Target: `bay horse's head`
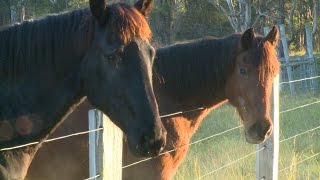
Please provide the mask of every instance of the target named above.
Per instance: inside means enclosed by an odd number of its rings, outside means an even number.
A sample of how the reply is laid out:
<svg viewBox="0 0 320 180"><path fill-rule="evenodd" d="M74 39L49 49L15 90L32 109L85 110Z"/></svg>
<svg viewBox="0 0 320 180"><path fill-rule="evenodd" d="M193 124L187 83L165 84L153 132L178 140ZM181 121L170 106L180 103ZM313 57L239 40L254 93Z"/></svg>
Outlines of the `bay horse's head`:
<svg viewBox="0 0 320 180"><path fill-rule="evenodd" d="M116 125L122 129L127 137L130 148L136 155L147 156L153 156L159 154L165 144L166 136L166 132L160 120L157 103L153 92L152 81L152 67L155 54L155 50L149 43L152 34L146 19L153 6L153 0L140 0L133 6L120 3L110 5L106 5L105 0L90 0L90 9L95 22L95 27L93 41L89 51L86 56L82 68L82 73L84 84L85 94L90 102L96 107L104 112Z"/></svg>
<svg viewBox="0 0 320 180"><path fill-rule="evenodd" d="M247 142L256 144L265 141L265 139L269 137L272 132L272 122L270 116L270 98L272 90L273 82L274 77L280 72L280 65L277 59L276 49L279 33L277 28L273 26L273 29L269 32L267 36L263 37L255 34L252 28L248 29L241 35L240 46L239 50L236 54L234 68L232 74L228 80L226 90L229 101L236 107L243 121L245 129L245 134Z"/></svg>

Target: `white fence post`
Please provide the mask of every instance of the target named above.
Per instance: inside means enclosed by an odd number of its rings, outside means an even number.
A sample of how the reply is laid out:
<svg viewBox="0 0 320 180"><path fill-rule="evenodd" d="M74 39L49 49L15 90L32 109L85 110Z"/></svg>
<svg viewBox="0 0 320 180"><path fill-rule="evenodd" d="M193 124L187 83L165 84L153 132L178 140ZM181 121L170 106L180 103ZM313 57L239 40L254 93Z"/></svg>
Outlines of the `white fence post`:
<svg viewBox="0 0 320 180"><path fill-rule="evenodd" d="M94 177L100 174L100 176L93 179L100 180L122 180L122 147L123 135L121 130L117 126L112 123L108 117L101 112L97 110L89 110L89 130L97 129L103 127L103 130L95 132L91 132L89 135L89 176Z"/></svg>
<svg viewBox="0 0 320 180"><path fill-rule="evenodd" d="M275 77L273 84L273 88L271 98L271 116L273 120L273 133L265 143L259 145L258 144L256 149L259 150L262 148L264 148L263 150L258 152L256 156L256 179L259 180L263 179L270 180L277 180L278 178L278 163L279 141L279 101L280 83L279 85L281 73ZM269 32L269 28L265 26L264 30L264 34L267 34Z"/></svg>
<svg viewBox="0 0 320 180"><path fill-rule="evenodd" d="M263 179L266 180L277 180L278 178L278 164L279 142L279 75L277 75L274 80L273 87L271 104L271 108L273 123L273 132L271 136L262 144L257 145L257 150L264 148L264 149L258 152L257 151L256 162L256 179L259 180Z"/></svg>

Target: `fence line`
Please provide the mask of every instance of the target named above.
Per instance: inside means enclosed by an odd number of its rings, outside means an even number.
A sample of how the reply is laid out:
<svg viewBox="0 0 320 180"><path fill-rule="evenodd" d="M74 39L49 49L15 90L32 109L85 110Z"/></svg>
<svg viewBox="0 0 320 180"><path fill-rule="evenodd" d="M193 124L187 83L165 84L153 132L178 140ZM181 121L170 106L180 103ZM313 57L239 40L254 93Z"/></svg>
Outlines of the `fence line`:
<svg viewBox="0 0 320 180"><path fill-rule="evenodd" d="M206 109L203 107L199 107L201 108L191 109L193 110L181 111L177 112L165 115L160 116L160 118L169 117L177 115L186 113L196 111Z"/></svg>
<svg viewBox="0 0 320 180"><path fill-rule="evenodd" d="M216 169L215 170L205 174L206 175L203 175L199 178L197 179L202 179L204 177L214 173L224 168L237 162L258 152L261 151L266 148L265 145L264 147L258 150L244 156L221 167ZM320 128L320 126L319 125L318 127L308 130L302 133L297 134L288 138L282 140L278 143L281 143L293 138L310 132ZM318 153L313 155L309 157L294 164L295 165L303 162L314 157L319 155L320 153L320 152ZM291 167L291 166L284 168L278 171L280 172L285 170Z"/></svg>
<svg viewBox="0 0 320 180"><path fill-rule="evenodd" d="M248 157L261 151L265 149L266 147L267 146L263 146L263 147L258 150L257 150L242 157L223 166L214 170L199 177L198 179L201 179L220 170L227 167L228 166L229 166L235 163Z"/></svg>
<svg viewBox="0 0 320 180"><path fill-rule="evenodd" d="M253 155L253 154L263 150L265 147L266 149L265 145L264 147L258 150L244 156L221 167L212 171L211 172L204 175L197 179L200 179L208 175L216 172L219 171L219 170L224 168L241 160L251 155ZM317 127L309 130L308 130L302 133L297 134L288 138L281 140L280 143L281 143L288 140L293 138L310 132L320 128L320 126ZM302 162L308 159L312 159L311 158L316 156L320 154L320 152L303 160L295 164L303 163ZM286 168L283 169L279 171L280 172L286 169ZM291 166L287 167L288 168Z"/></svg>
<svg viewBox="0 0 320 180"><path fill-rule="evenodd" d="M191 143L186 145L181 146L171 150L165 152L158 155L159 156L175 151L175 150L186 146L190 146L192 145L206 140L217 136L225 133L239 128L243 126L244 125L241 125L227 130L210 136L204 138ZM291 109L285 110L280 112L280 114L292 111L315 104L320 103L320 101L316 101L316 102L311 103L296 107ZM130 167L135 165L152 159L153 158L148 158L141 160L127 165L122 167L124 168L122 169ZM300 135L305 134L312 131L320 128L320 126L315 128L314 128L307 131L303 132L299 134L297 134L291 137L290 138L291 139ZM285 140L289 140L289 138L286 139L279 141L282 142ZM173 114L175 114L174 112Z"/></svg>
<svg viewBox="0 0 320 180"><path fill-rule="evenodd" d="M6 151L20 148L28 146L35 145L41 143L45 143L54 141L67 138L74 136L76 136L90 133L98 131L103 130L103 128L99 128L92 130L88 131L84 131L80 132L67 135L55 138L48 139L43 141L44 142L39 142L37 141L29 143L24 144L11 147L5 148L0 149L0 153L2 151Z"/></svg>
<svg viewBox="0 0 320 180"><path fill-rule="evenodd" d="M196 141L189 144L184 145L174 149L167 151L163 153L159 154L159 156L175 151L175 150L186 146L190 146L201 142L220 135L239 128L243 126L241 125L213 135L204 138ZM42 142L44 143L63 139L71 137L90 133L98 131L103 130L103 128L97 128L97 129L75 133L55 138L48 139ZM2 151L6 151L15 149L32 145L35 145L41 143L37 141L29 143L28 143L11 147L5 148L0 149L0 153ZM162 118L186 113L206 109L203 107L199 108L193 109L192 110L182 111L177 112L160 116ZM306 107L312 105L320 103L320 100L315 102L303 105L293 108L289 109L279 112L280 114L292 111ZM301 79L285 82L281 82L280 84L285 84L292 83L319 78L320 78L320 76L317 76L313 77ZM282 142L291 139L300 135L302 135L320 128L320 126L317 127L309 130L295 135L286 139L279 141ZM125 166L122 168L126 168L151 159L153 158L148 158ZM101 175L99 174L91 178L97 178ZM257 151L253 152L255 153L265 148L262 148ZM242 159L248 156L247 154L246 156L242 157ZM90 178L89 178L85 180L89 180ZM223 168L224 166L220 167Z"/></svg>
<svg viewBox="0 0 320 180"><path fill-rule="evenodd" d="M309 106L320 103L320 99L319 101L317 101L310 103L306 104L293 108L278 112L280 113L280 114L292 111L303 108Z"/></svg>
<svg viewBox="0 0 320 180"><path fill-rule="evenodd" d="M97 129L89 131L85 131L77 133L67 135L55 138L45 140L45 141L42 142L44 143L53 141L70 137L80 135L86 134L97 131L101 130L104 128L100 128L98 129ZM160 116L160 118L168 117L186 113L196 111L206 109L203 107L185 111L181 111L169 114L163 115ZM41 143L36 141L34 142L28 143L11 147L5 148L0 149L0 153L2 151L6 151L15 149L32 145L35 145ZM312 103L304 105L294 108L286 110L280 112L280 114L298 109L311 105L315 104L320 103L320 99L319 101ZM307 80L311 79L320 78L320 76L314 76L316 77L304 78L306 79L301 79L285 82L279 83L281 84L298 82L300 81Z"/></svg>
<svg viewBox="0 0 320 180"><path fill-rule="evenodd" d="M202 179L204 177L214 173L224 168L241 160L247 158L245 157L249 157L249 156L261 151L267 147L265 145L264 147L258 150L244 156L221 167L216 169L215 170L205 174L206 175L203 175L199 178L197 179ZM278 142L280 143L284 142L288 140L299 136L307 133L311 132L320 128L320 126L319 125L318 127L311 129L295 135L288 138L284 139ZM295 165L303 162L314 157L319 155L320 153L320 152L307 158L296 163ZM279 172L283 171L291 167L291 166L285 168L280 170Z"/></svg>
<svg viewBox="0 0 320 180"><path fill-rule="evenodd" d="M45 143L58 140L63 139L70 137L86 134L93 132L99 131L104 129L102 128L97 128L97 129L85 131L80 132L67 135L58 137L45 140L41 142L37 141L32 142L15 146L0 149L0 153L2 151L6 151L20 148L29 146L34 145L41 143ZM172 116L186 113L196 111L206 109L203 107L199 108L193 109L192 110L182 111L177 112L160 116L160 118L168 117Z"/></svg>
<svg viewBox="0 0 320 180"><path fill-rule="evenodd" d="M223 134L229 132L233 130L238 129L244 125L240 125L240 126L235 127L224 131L216 134L214 134L210 136L208 136L204 138L193 142L185 145L180 146L174 149L161 153L156 157L158 157L171 152L175 151L180 148L193 145L209 139ZM130 167L143 162L153 159L154 158L147 158L142 160L123 166L123 169Z"/></svg>
<svg viewBox="0 0 320 180"><path fill-rule="evenodd" d="M283 82L278 83L281 84L279 85L292 83L298 82L301 82L302 81L315 79L320 78L320 76L316 76L312 77L306 78L295 80Z"/></svg>
<svg viewBox="0 0 320 180"><path fill-rule="evenodd" d="M6 151L20 148L29 146L34 145L41 143L44 143L58 140L63 139L70 137L86 134L93 132L99 131L104 129L102 128L97 128L97 129L86 131L84 131L67 135L59 137L48 139L41 142L37 141L32 142L15 146L0 149L0 153L2 151ZM177 112L160 116L160 118L168 117L172 116L186 113L196 111L206 109L203 107L199 108L193 109L192 110L182 111Z"/></svg>
<svg viewBox="0 0 320 180"><path fill-rule="evenodd" d="M282 140L278 142L281 143L288 140L292 139L301 135L303 135L316 130L319 129L320 129L320 126L319 126L315 128L313 128L311 129L303 132L290 137Z"/></svg>
<svg viewBox="0 0 320 180"><path fill-rule="evenodd" d="M284 171L288 169L293 165L296 165L301 163L305 161L315 157L319 155L320 155L320 152L317 153L302 160L296 163L292 164L289 166L278 171L280 172Z"/></svg>

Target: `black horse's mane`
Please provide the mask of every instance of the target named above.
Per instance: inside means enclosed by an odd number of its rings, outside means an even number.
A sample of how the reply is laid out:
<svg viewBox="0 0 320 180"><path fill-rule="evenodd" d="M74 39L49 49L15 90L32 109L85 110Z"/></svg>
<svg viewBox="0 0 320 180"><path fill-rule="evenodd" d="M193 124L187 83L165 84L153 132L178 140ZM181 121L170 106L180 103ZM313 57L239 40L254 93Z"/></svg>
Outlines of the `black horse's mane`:
<svg viewBox="0 0 320 180"><path fill-rule="evenodd" d="M6 27L0 30L0 77L12 80L19 76L34 72L40 69L49 70L49 69L58 70L63 63L67 65L68 57L74 57L73 55L80 52L75 52L87 45L84 42L90 43L90 36L89 36L92 26L88 26L89 20L91 15L89 9L87 8L54 15L50 15L38 20L32 20Z"/></svg>

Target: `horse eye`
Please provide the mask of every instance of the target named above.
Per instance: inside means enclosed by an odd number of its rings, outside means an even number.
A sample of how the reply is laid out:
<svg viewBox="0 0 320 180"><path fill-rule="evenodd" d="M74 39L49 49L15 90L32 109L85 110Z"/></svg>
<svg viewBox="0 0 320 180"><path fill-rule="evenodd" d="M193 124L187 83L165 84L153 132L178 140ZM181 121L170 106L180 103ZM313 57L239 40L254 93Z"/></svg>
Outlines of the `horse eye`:
<svg viewBox="0 0 320 180"><path fill-rule="evenodd" d="M241 75L245 75L247 72L245 68L240 68L240 73Z"/></svg>

